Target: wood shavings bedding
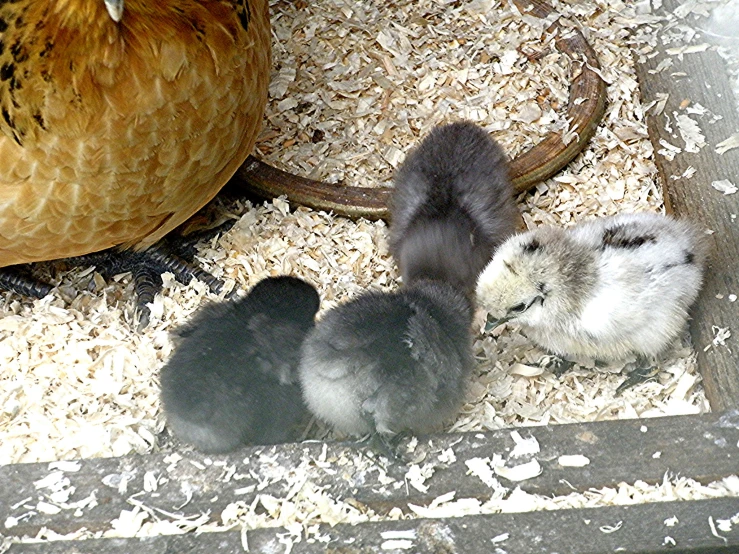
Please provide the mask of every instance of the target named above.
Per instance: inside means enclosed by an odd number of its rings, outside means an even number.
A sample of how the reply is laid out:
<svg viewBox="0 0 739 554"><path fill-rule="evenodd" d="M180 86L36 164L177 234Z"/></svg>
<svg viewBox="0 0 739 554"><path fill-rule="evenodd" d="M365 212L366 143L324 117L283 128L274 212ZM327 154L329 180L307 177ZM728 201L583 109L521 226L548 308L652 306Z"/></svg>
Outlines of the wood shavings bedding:
<svg viewBox="0 0 739 554"><path fill-rule="evenodd" d="M491 131L512 156L528 147L551 130L567 128L561 114L567 91L568 64L541 35L541 26L527 24L506 5L491 1L458 2L422 0L393 3L392 13L385 3L324 0L309 3L272 1L275 43L272 97L257 154L270 162L306 176L369 186L387 184L404 154L437 123L469 117ZM0 334L0 464L143 453L159 447L164 423L159 409L157 373L172 352L169 331L188 319L202 302L219 300L200 282L184 286L166 275L164 290L153 303L150 327L138 333L132 324L132 286L128 275L106 285L95 272L77 270L56 276L60 292L39 301L24 300L4 293ZM631 45L630 29L640 16L628 2L588 0L556 7L582 27L601 62L603 76L609 84L607 114L591 143L564 171L519 198L527 226L562 225L623 211L662 210L662 201L629 46L649 50L648 38ZM618 397L613 394L623 377L614 372L577 369L558 379L546 372L525 376L509 371L516 363L535 364L542 356L515 328L496 336L478 334L474 343L478 364L464 410L451 429L461 431L527 425L704 412L707 408L690 348L678 345L656 382L642 384ZM231 231L201 248L199 259L232 287L247 289L265 276L287 273L300 276L319 287L323 311L369 288L391 289L398 286L398 273L387 249L385 223L349 220L301 208L292 210L280 199L260 206L237 202L224 212L239 221ZM323 507L328 512L352 519L346 507ZM234 511L245 514L256 507L243 506ZM649 494L665 495L659 486Z"/></svg>
<svg viewBox="0 0 739 554"><path fill-rule="evenodd" d="M420 3L412 0L392 3L392 20L388 20L388 7L382 3L345 1L322 3L273 2L275 46L275 72L270 91L273 100L267 109L266 126L256 149L261 158L283 169L332 182L342 181L359 186L387 185L407 149L436 125L455 117L473 120L494 134L511 156L537 142L553 129L567 129L563 107L568 99L569 58L555 50L552 36L544 36L541 21L533 29L516 11L493 1Z"/></svg>

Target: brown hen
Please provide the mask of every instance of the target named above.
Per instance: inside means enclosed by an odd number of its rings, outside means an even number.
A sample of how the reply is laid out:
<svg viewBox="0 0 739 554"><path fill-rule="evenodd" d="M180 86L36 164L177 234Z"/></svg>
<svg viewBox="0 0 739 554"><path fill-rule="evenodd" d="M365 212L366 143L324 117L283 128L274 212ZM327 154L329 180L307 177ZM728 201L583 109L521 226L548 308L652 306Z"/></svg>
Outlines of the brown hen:
<svg viewBox="0 0 739 554"><path fill-rule="evenodd" d="M75 256L116 246L139 250L153 244L211 200L250 153L263 118L270 70L270 31L267 0L124 0L63 0L19 0L0 4L0 266Z"/></svg>

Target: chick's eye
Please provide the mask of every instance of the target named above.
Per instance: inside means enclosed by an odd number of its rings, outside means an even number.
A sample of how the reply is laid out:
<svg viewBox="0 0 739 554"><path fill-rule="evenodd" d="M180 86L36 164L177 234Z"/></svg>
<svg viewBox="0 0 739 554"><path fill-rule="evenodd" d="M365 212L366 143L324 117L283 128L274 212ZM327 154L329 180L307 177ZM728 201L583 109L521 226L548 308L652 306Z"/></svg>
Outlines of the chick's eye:
<svg viewBox="0 0 739 554"><path fill-rule="evenodd" d="M511 313L520 313L526 310L527 306L528 305L522 302L510 307L508 311Z"/></svg>

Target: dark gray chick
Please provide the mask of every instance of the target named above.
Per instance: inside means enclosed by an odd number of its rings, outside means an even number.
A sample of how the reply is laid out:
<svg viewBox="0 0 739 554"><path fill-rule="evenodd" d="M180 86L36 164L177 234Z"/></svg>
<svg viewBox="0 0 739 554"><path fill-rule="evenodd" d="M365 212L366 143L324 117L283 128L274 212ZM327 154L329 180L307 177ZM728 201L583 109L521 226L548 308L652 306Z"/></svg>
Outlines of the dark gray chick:
<svg viewBox="0 0 739 554"><path fill-rule="evenodd" d="M298 439L310 416L303 401L296 373L301 345L305 336L314 324L314 317L319 307L319 296L314 287L297 278L282 276L261 280L245 297L235 301L206 306L178 332L180 340L170 360L161 370L162 399L168 426L177 437L205 452L227 452L246 444L270 444Z"/></svg>
<svg viewBox="0 0 739 554"><path fill-rule="evenodd" d="M341 432L356 436L379 433L386 441L403 432L423 433L438 429L457 413L463 401L467 379L473 364L470 330L473 312L469 298L443 282L420 280L400 291L389 293L371 291L331 310L319 321L304 342L299 372L305 401L314 414Z"/></svg>
<svg viewBox="0 0 739 554"><path fill-rule="evenodd" d="M405 284L424 278L442 280L473 296L478 275L490 259L498 245L515 232L519 215L513 197L513 189L508 176L508 162L503 151L483 129L470 122L458 122L435 128L406 158L395 176L395 186L391 202L390 249L398 264Z"/></svg>

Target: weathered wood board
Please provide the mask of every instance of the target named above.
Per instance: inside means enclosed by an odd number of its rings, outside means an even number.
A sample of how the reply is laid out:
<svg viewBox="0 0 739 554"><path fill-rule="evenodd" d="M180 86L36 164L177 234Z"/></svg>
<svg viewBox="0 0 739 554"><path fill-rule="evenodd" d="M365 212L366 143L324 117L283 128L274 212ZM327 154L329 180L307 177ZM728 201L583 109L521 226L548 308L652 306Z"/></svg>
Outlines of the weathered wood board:
<svg viewBox="0 0 739 554"><path fill-rule="evenodd" d="M718 531L717 526L737 515L739 499L717 499L689 502L665 502L625 506L549 511L530 513L485 515L437 520L423 519L320 527L317 534L322 540L302 540L291 545L290 552L297 554L314 554L326 552L349 554L391 552L450 553L504 553L548 554L556 552L574 554L621 552L633 554L735 552L739 549L739 525L733 524L730 530ZM169 553L212 554L218 552L286 552L289 534L284 528L247 531L244 536L238 531L128 539L99 539L38 544L19 544L10 547L8 554L164 554Z"/></svg>
<svg viewBox="0 0 739 554"><path fill-rule="evenodd" d="M228 456L208 456L195 452L182 452L173 458L171 453L104 459L92 459L71 463L20 464L0 467L0 522L5 522L1 534L18 538L34 536L43 528L65 535L83 528L92 533L112 530L111 522L138 503L159 514L190 516L209 514L210 521L217 522L224 507L239 500L249 505L262 493L284 499L295 488L295 472L321 489L333 499L347 500L382 513L396 506L407 511L409 503L423 506L442 495L455 490L455 498L489 499L494 491L470 470L466 462L474 458L491 459L498 453L510 468L535 457L543 469L539 476L515 484L499 476L500 483L511 490L518 485L525 491L545 495L561 495L641 480L652 484L661 482L666 475L681 475L707 484L739 471L739 411L727 413L508 429L492 432L422 437L411 454L421 464L432 464L434 474L423 483L427 490L409 485L408 465L370 458L360 449L342 444L309 443L247 448ZM523 438L534 437L540 446L539 453L521 457L510 456L516 444L515 430ZM557 458L568 453L586 456L590 463L582 467L562 467ZM739 497L732 502L739 514Z"/></svg>
<svg viewBox="0 0 739 554"><path fill-rule="evenodd" d="M674 43L664 45L658 36L659 47L656 55L643 59L635 53L636 66L644 103L659 102L661 95L668 95L662 111L656 114L654 108L647 113L648 131L655 150L655 159L662 177L667 210L696 221L713 233L709 236L712 252L703 290L694 310L691 329L708 400L715 411L739 406L739 329L739 248L739 194L725 195L711 187L713 182L727 179L739 186L739 148L720 154L715 150L717 145L739 131L739 118L723 61L714 50L681 54L670 54L681 45ZM679 117L689 117L698 124L705 137L705 146L699 147L697 152L685 151L686 144L682 139L678 122ZM713 342L722 329L728 329L731 334L725 345ZM662 8L663 13L671 12L683 2L666 0ZM682 151L673 156L665 143L679 147ZM673 64L659 71L660 64L669 59ZM708 110L704 115L695 112L699 104ZM684 176L691 166L697 170L692 177Z"/></svg>

